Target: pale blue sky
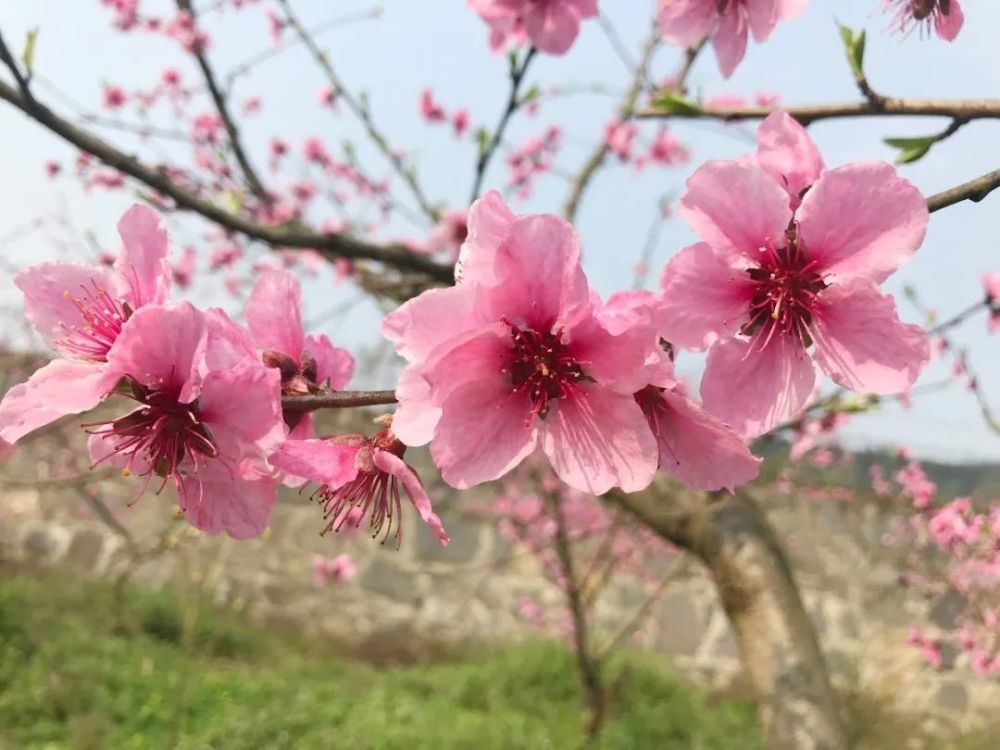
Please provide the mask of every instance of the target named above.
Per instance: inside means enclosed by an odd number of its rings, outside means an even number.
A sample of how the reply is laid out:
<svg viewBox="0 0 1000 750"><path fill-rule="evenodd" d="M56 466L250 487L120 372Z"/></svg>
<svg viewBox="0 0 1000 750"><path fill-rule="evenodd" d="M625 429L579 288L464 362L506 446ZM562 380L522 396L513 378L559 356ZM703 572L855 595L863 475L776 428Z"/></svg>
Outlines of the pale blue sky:
<svg viewBox="0 0 1000 750"><path fill-rule="evenodd" d="M432 199L460 206L469 192L475 155L472 143L457 143L445 128L427 128L416 111L419 91L428 85L446 107L469 106L474 124L493 125L506 98L506 62L488 53L484 24L458 0L388 0L381 19L332 30L321 38L342 78L353 91L367 90L374 115L394 144L415 154L425 191ZM168 41L111 32L106 11L94 0L16 0L0 7L0 27L9 43L20 48L27 28L40 27L36 71L82 104L96 109L104 80L132 88L149 87L167 64L177 64L192 82L197 72ZM50 182L42 167L47 158L69 159L73 152L0 103L0 237L40 216L65 215L71 227L28 234L5 245L6 259L15 265L55 256L91 257L81 235L90 230L105 244L114 246L113 225L130 200L123 194L85 194L69 180ZM650 169L639 174L617 165L601 171L587 194L578 221L592 283L605 295L628 285L659 195L680 192L685 178L698 162L746 153L751 129L679 122L672 128L693 149L693 165L679 170ZM1000 3L967 3L967 26L954 44L889 34L876 0L836 2L838 20L869 31L867 70L874 87L887 94L929 97L1000 96L1000 60L994 40L1000 19ZM770 43L752 48L732 79L722 81L709 54L700 59L689 81L699 94L778 92L787 104L856 99L828 1L814 0L803 19L779 26ZM980 273L1000 270L1000 194L979 205L964 204L934 215L924 248L888 284L893 292L910 283L946 317L981 296ZM360 158L376 174L389 174L383 161L368 147L348 113L333 117L314 104L323 78L297 48L275 58L237 88L237 97L262 94L265 112L246 125L246 136L255 154L275 132L293 140L316 134L327 137L333 150L345 139L358 143ZM908 444L917 454L952 459L1000 459L1000 439L985 427L973 399L960 388L919 398L905 414L895 407L856 420L844 433L854 445ZM975 122L902 173L928 195L1000 165L1000 122ZM515 144L555 123L565 127L566 143L556 162L562 172L576 171L616 105L613 98L589 94L548 103L534 119L518 118L507 139ZM932 133L944 125L941 120L897 118L826 122L810 128L828 165L894 156L880 138ZM617 89L625 86L627 73L596 21L590 21L569 56L538 58L529 79L540 86L600 82ZM220 71L268 46L267 27L258 9L220 26L209 24L214 40L211 55ZM993 404L1000 406L1000 338L987 336L983 314L954 334L967 347ZM377 332L378 313L366 303L323 326L341 344L358 352ZM602 0L601 5L633 51L647 29L648 0ZM357 0L299 0L295 5L311 24L375 5ZM544 178L520 211L559 211L567 191L564 178ZM307 284L307 318L354 296L349 287L332 288L327 279ZM694 237L681 222L667 224L656 250L654 271ZM675 70L680 53L665 47L656 56L653 79L662 79ZM179 218L170 222L179 242L198 237L195 223ZM0 267L0 302L10 306L16 300L6 267ZM484 186L501 187L507 175L498 159ZM413 234L413 225L397 219L384 236ZM680 369L697 377L699 360L684 357ZM934 382L946 374L940 366L929 368L922 382ZM150 10L172 7L168 0L143 0ZM199 293L199 302L211 301L211 283ZM912 309L900 300L903 317L918 320Z"/></svg>

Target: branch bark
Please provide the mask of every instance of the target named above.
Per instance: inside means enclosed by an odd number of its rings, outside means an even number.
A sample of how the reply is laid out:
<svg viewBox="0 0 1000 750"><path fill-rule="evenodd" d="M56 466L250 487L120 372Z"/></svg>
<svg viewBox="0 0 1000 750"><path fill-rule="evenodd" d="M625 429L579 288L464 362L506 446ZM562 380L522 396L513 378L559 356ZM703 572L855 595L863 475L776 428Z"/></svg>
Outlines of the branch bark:
<svg viewBox="0 0 1000 750"><path fill-rule="evenodd" d="M650 107L636 113L634 117L642 119L714 119L726 121L737 121L763 119L776 111L785 111L804 125L824 119L878 116L942 116L965 120L986 119L1000 119L1000 99L956 100L924 99L910 99L886 97L871 101L823 104L797 107L700 107L682 111L671 111Z"/></svg>
<svg viewBox="0 0 1000 750"><path fill-rule="evenodd" d="M693 553L707 566L714 579L719 599L728 617L748 677L756 693L762 723L770 750L846 750L847 742L825 664L811 623L803 606L790 567L772 528L751 498L744 493L704 495L673 489L660 477L650 490L629 495L616 490L604 496L606 501L630 513L663 538Z"/></svg>
<svg viewBox="0 0 1000 750"><path fill-rule="evenodd" d="M376 405L389 405L397 403L394 391L339 391L322 394L299 396L283 396L282 401L282 408L287 411L302 412L333 408L346 408Z"/></svg>
<svg viewBox="0 0 1000 750"><path fill-rule="evenodd" d="M547 500L556 524L554 546L564 578L563 585L571 617L575 651L581 684L587 701L589 714L585 729L585 736L590 743L596 740L601 730L606 712L606 697L599 664L591 651L587 615L580 588L581 582L576 573L571 546L560 498L550 494Z"/></svg>
<svg viewBox="0 0 1000 750"><path fill-rule="evenodd" d="M929 212L934 212L967 200L978 203L984 199L992 192L1000 187L1000 169L990 172L970 181L933 195L927 199Z"/></svg>

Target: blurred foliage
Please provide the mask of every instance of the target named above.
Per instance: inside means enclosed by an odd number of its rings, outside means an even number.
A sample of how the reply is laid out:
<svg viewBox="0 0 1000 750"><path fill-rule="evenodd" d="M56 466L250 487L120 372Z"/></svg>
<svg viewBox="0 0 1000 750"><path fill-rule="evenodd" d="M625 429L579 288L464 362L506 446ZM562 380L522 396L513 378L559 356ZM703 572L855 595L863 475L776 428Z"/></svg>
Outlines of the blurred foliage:
<svg viewBox="0 0 1000 750"><path fill-rule="evenodd" d="M205 602L176 592L152 593L129 589L119 598L108 584L83 583L63 575L31 576L8 572L0 578L0 747L149 748L569 748L580 746L583 715L572 654L558 644L531 643L472 656L459 661L379 669L335 655L320 642L288 633L254 627L233 614L216 612ZM611 714L598 748L696 748L700 750L761 747L753 706L741 701L710 702L648 655L625 654L608 665L613 694Z"/></svg>

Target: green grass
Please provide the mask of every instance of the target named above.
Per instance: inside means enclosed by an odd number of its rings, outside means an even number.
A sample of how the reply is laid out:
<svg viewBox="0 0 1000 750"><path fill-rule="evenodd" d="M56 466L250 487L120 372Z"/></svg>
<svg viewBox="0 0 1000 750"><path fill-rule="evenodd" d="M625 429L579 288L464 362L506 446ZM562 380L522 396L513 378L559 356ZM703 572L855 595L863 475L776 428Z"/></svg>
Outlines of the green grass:
<svg viewBox="0 0 1000 750"><path fill-rule="evenodd" d="M42 578L10 573L0 576L0 748L435 748L572 748L581 746L582 708L571 655L557 644L533 643L450 662L380 669L334 655L327 646L286 633L263 630L174 593L154 594L129 589L119 605L110 586L51 576ZM711 707L701 695L645 655L632 654L609 665L615 695L599 748L753 749L762 747L752 705L731 700Z"/></svg>

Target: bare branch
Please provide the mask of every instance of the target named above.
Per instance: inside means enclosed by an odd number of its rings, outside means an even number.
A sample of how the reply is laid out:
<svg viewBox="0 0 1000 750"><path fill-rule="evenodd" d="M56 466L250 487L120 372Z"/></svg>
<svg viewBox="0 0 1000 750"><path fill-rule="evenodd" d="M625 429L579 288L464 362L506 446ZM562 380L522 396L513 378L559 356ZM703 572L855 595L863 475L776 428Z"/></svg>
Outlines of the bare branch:
<svg viewBox="0 0 1000 750"><path fill-rule="evenodd" d="M28 102L33 101L33 97L28 80L22 73L13 55L7 46L1 34L0 36L0 60L11 72L20 90Z"/></svg>
<svg viewBox="0 0 1000 750"><path fill-rule="evenodd" d="M547 500L556 523L554 545L564 580L563 585L571 615L575 650L581 683L585 693L589 710L586 732L587 738L592 741L599 735L606 711L606 698L599 666L590 649L587 617L580 589L580 581L575 570L570 541L560 498L550 494Z"/></svg>
<svg viewBox="0 0 1000 750"><path fill-rule="evenodd" d="M292 9L289 0L279 0L284 10L287 22L324 72L333 91L339 100L343 101L360 121L372 142L385 157L398 175L408 187L421 210L434 223L438 218L438 212L426 197L417 180L414 170L406 165L401 158L393 149L385 136L374 123L367 105L352 94L344 85L329 60L329 56L321 49Z"/></svg>
<svg viewBox="0 0 1000 750"><path fill-rule="evenodd" d="M978 203L984 199L993 191L1000 187L1000 169L987 173L980 177L952 188L933 195L927 199L929 212L934 212L967 200Z"/></svg>
<svg viewBox="0 0 1000 750"><path fill-rule="evenodd" d="M301 396L283 396L282 401L282 409L289 411L302 412L333 408L345 408L378 405L389 405L397 403L394 391L385 390L383 391L340 391L321 394Z"/></svg>
<svg viewBox="0 0 1000 750"><path fill-rule="evenodd" d="M200 70L212 100L226 130L232 151L251 191L257 198L265 203L271 203L271 197L257 174L244 149L238 128L228 108L226 97L217 83L214 72L208 61L201 43L195 45L192 53ZM193 21L197 24L197 16L190 0L176 0L177 9L189 13Z"/></svg>
<svg viewBox="0 0 1000 750"><path fill-rule="evenodd" d="M804 125L827 119L878 116L941 116L965 120L986 119L1000 119L1000 99L956 100L924 99L907 99L887 97L877 101L836 103L794 107L765 107L757 106L735 107L699 107L681 111L668 110L650 107L635 113L636 117L642 119L715 119L726 121L737 121L762 119L775 112L784 111Z"/></svg>
<svg viewBox="0 0 1000 750"><path fill-rule="evenodd" d="M372 260L403 271L416 271L437 282L450 283L453 279L452 268L416 254L401 246L382 246L370 244L341 234L317 233L296 223L273 226L261 224L248 217L235 214L176 184L163 169L150 167L61 117L36 100L29 100L15 88L0 80L0 97L46 128L83 151L91 154L109 166L133 178L174 201L179 208L190 210L223 227L276 247L311 248L330 258L337 257Z"/></svg>
<svg viewBox="0 0 1000 750"><path fill-rule="evenodd" d="M503 134L512 116L520 106L519 90L529 65L536 53L536 49L531 47L520 67L513 67L510 74L510 88L506 107L489 141L477 160L476 171L469 201L470 204L478 198L487 168L502 140Z"/></svg>

